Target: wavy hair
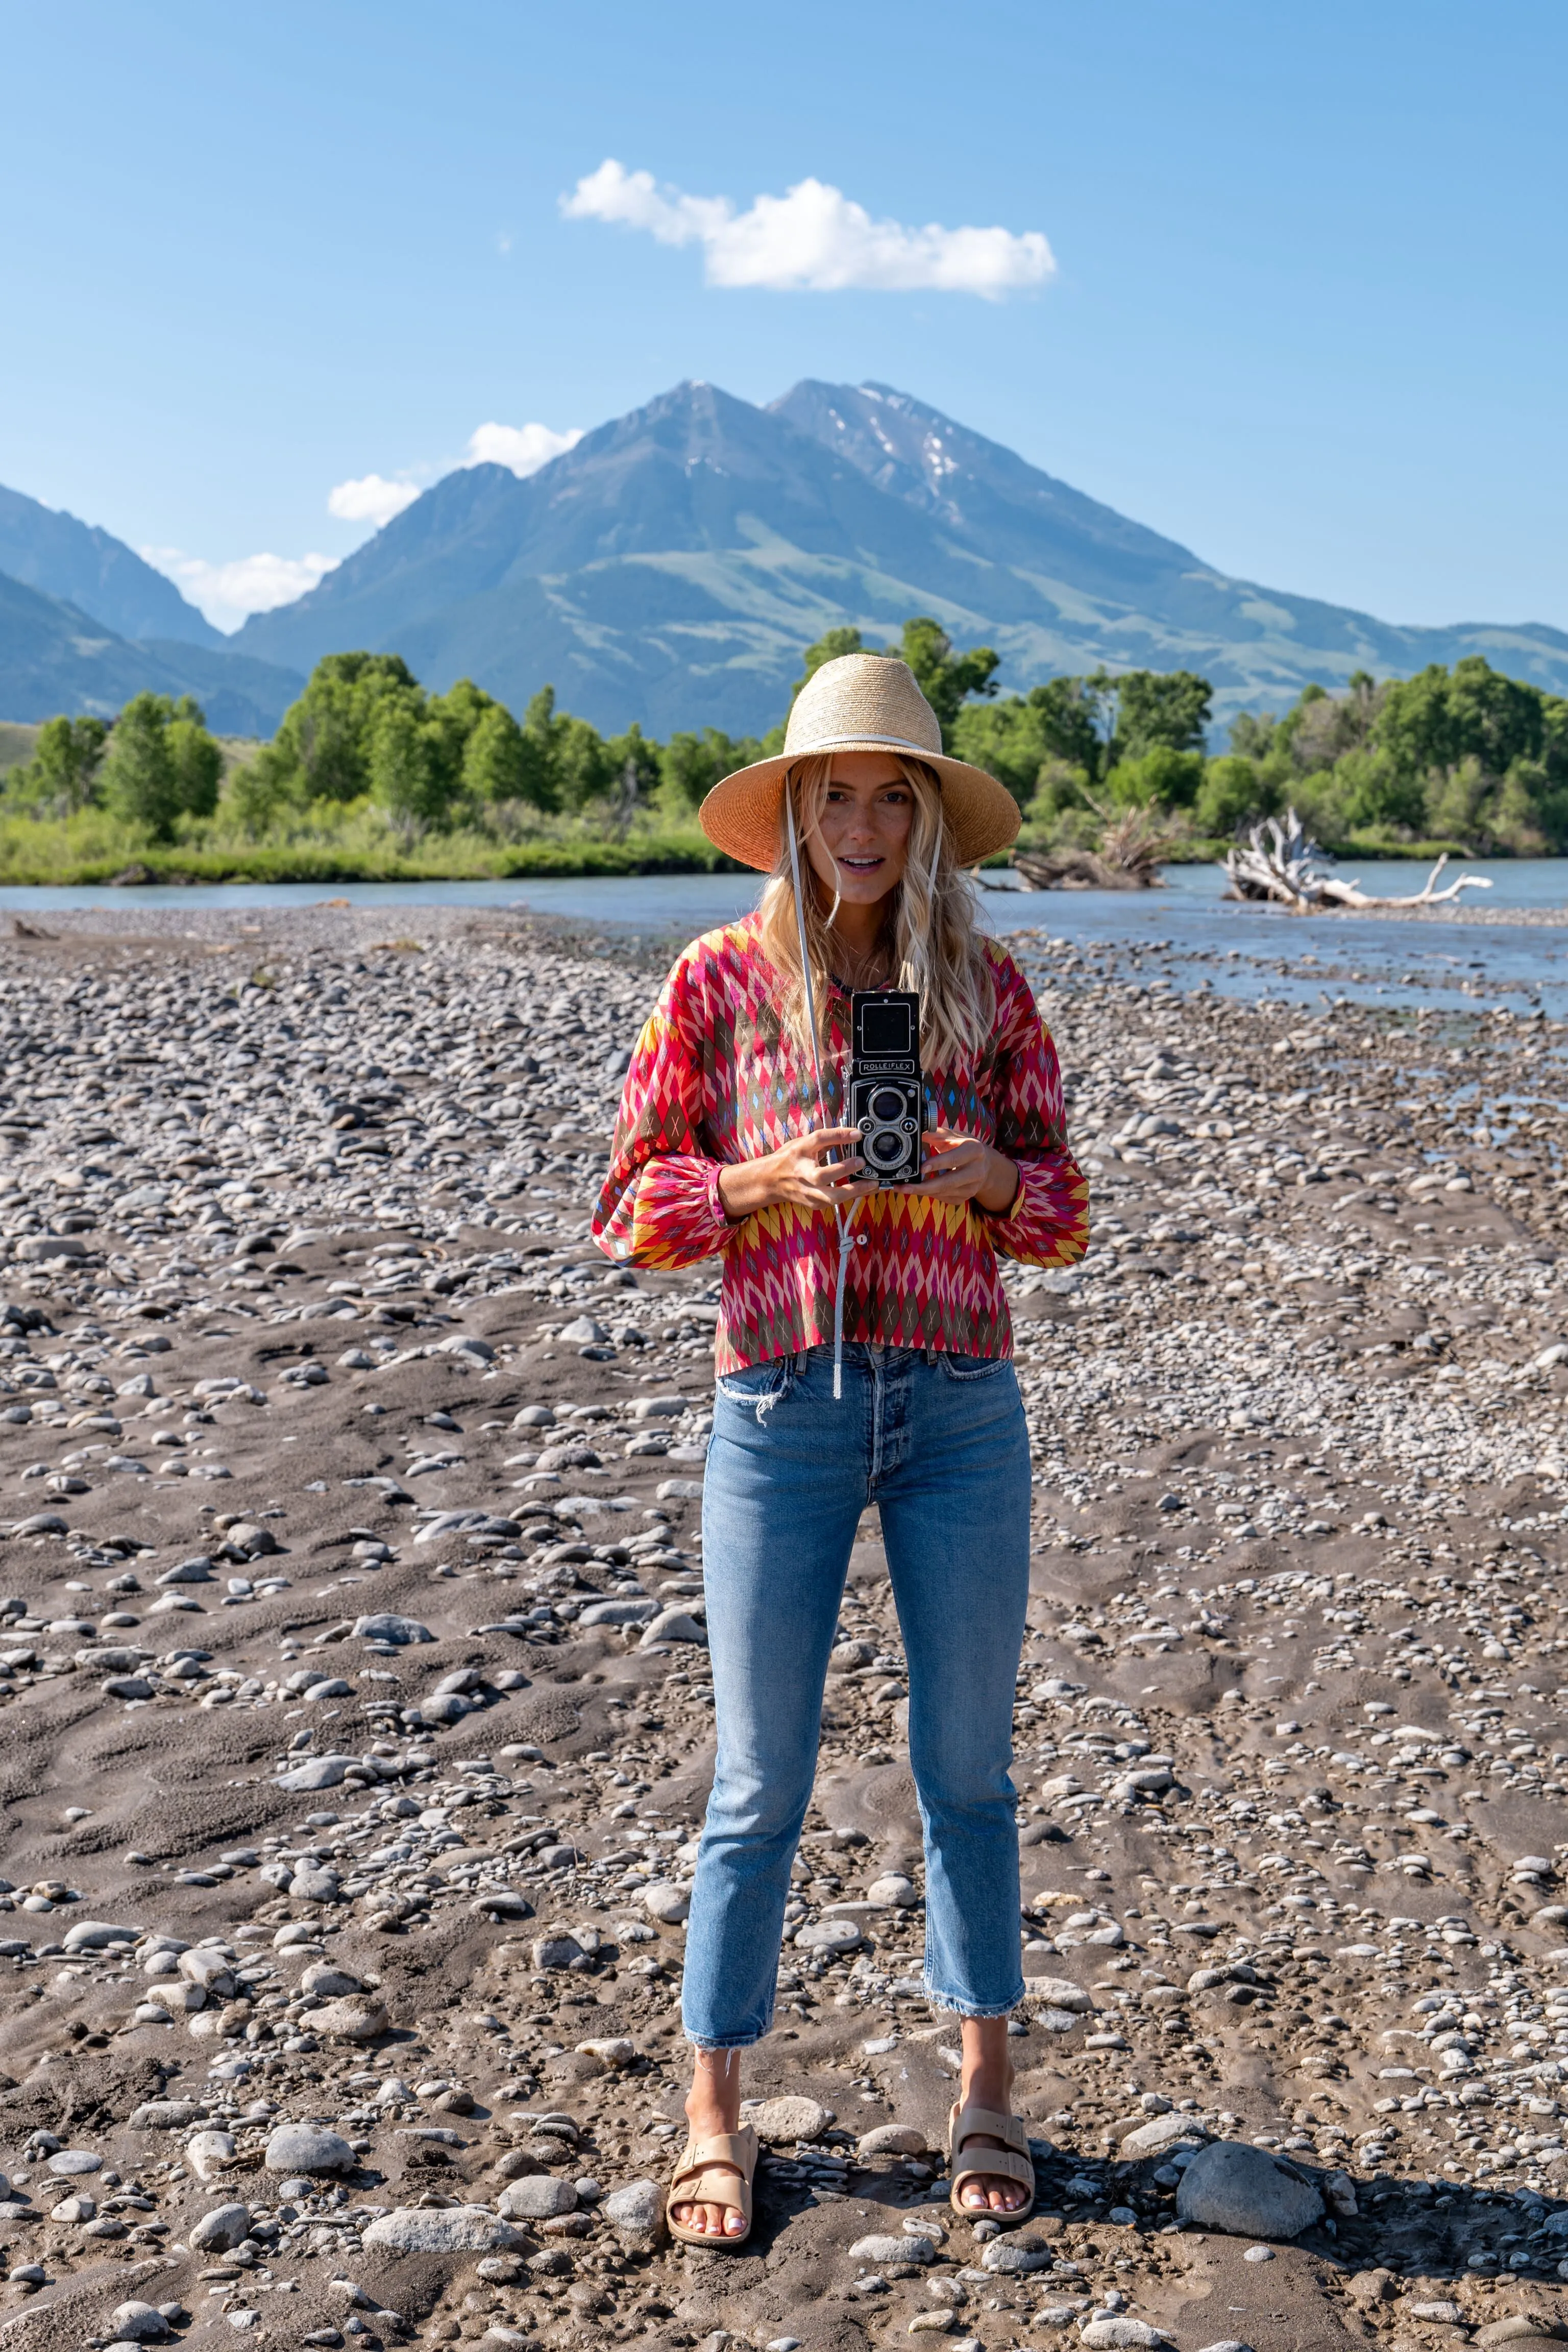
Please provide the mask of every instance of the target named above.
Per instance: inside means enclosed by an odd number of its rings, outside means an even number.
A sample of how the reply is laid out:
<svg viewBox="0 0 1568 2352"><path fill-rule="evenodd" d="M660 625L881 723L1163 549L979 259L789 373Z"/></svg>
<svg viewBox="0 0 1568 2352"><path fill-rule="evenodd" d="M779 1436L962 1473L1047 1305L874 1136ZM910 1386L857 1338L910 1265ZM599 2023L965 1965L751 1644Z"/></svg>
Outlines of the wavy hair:
<svg viewBox="0 0 1568 2352"><path fill-rule="evenodd" d="M974 890L965 872L952 863L949 834L942 824L941 787L935 772L917 759L892 754L899 772L912 793L914 806L904 876L884 901L882 943L889 950L892 984L920 998L922 1056L928 1066L944 1067L960 1059L978 1060L988 1040L994 1014L994 986L977 926ZM805 896L805 926L819 1025L819 1047L826 1047L837 895L827 904L827 887L808 862L805 845L818 830L832 766L831 754L816 754L798 761L784 779L795 820ZM789 983L781 1011L787 1032L804 1048L809 1041L787 839L781 838L780 860L764 886L761 902L763 949Z"/></svg>

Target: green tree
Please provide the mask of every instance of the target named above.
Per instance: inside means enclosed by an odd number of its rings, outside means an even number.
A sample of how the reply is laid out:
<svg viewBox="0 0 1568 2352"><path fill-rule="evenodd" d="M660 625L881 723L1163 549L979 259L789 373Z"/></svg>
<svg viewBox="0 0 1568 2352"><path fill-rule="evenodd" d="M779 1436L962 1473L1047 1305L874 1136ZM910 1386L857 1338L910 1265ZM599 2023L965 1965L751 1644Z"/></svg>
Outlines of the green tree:
<svg viewBox="0 0 1568 2352"><path fill-rule="evenodd" d="M207 729L204 713L193 698L185 696L174 707L168 729L168 748L174 768L179 811L195 818L210 818L216 811L224 766L222 748Z"/></svg>
<svg viewBox="0 0 1568 2352"><path fill-rule="evenodd" d="M127 703L113 724L103 768L104 798L112 812L158 843L171 839L182 805L180 782L170 740L174 709L168 698L142 692Z"/></svg>
<svg viewBox="0 0 1568 2352"><path fill-rule="evenodd" d="M1104 789L1116 805L1131 808L1156 805L1166 808L1189 808L1195 803L1204 777L1205 765L1201 753L1156 743L1138 754L1120 759L1104 779Z"/></svg>
<svg viewBox="0 0 1568 2352"><path fill-rule="evenodd" d="M463 795L477 807L528 799L528 759L523 734L510 712L500 702L491 702L477 718L464 746L461 774Z"/></svg>
<svg viewBox="0 0 1568 2352"><path fill-rule="evenodd" d="M1276 812L1279 796L1255 760L1234 751L1207 761L1194 803L1194 816L1199 831L1212 836L1228 836L1247 821Z"/></svg>
<svg viewBox="0 0 1568 2352"><path fill-rule="evenodd" d="M994 675L1000 665L1000 656L989 646L980 646L956 653L947 634L934 618L921 615L904 622L899 653L913 673L938 719L944 750L948 750L952 729L962 705L971 697L991 698L998 692Z"/></svg>
<svg viewBox="0 0 1568 2352"><path fill-rule="evenodd" d="M60 816L69 817L92 803L110 730L105 720L90 715L71 719L60 715L51 719L41 728L33 760L10 780L12 794L35 793Z"/></svg>
<svg viewBox="0 0 1568 2352"><path fill-rule="evenodd" d="M1164 673L1134 669L1117 679L1117 751L1121 757L1135 760L1158 748L1186 754L1202 751L1212 713L1213 688L1209 681L1185 669Z"/></svg>
<svg viewBox="0 0 1568 2352"><path fill-rule="evenodd" d="M450 741L440 720L420 713L414 698L400 695L386 697L374 719L370 746L370 785L373 798L404 831L412 833L426 825L440 825L450 814L457 780L452 769Z"/></svg>

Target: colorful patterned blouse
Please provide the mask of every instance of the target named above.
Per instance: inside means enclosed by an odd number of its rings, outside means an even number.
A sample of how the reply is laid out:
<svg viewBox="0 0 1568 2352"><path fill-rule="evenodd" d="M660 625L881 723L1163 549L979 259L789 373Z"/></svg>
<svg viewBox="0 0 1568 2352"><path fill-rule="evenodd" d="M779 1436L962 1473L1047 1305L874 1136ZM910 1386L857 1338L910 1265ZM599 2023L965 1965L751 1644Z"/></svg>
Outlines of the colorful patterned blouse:
<svg viewBox="0 0 1568 2352"><path fill-rule="evenodd" d="M826 1120L818 1118L810 1059L784 1036L776 1008L784 986L762 950L756 914L696 940L679 957L638 1042L628 1073L593 1234L605 1253L622 1262L670 1271L721 1255L723 1279L715 1361L720 1374L832 1341L839 1246L833 1218L783 1203L731 1222L719 1194L721 1166L759 1157L817 1126L842 1124L840 1069L848 1059L848 1000L836 985L829 999L830 1043L822 1063ZM1067 1146L1058 1060L1026 982L1006 952L988 940L997 1000L992 1041L977 1066L926 1072L927 1121L985 1140L1017 1163L1021 1185L1010 1212L931 1202L914 1190L885 1190L860 1202L852 1225L843 1326L846 1339L991 1357L1011 1354L1011 1326L995 1253L1043 1266L1064 1265L1082 1256L1088 1239L1088 1186Z"/></svg>

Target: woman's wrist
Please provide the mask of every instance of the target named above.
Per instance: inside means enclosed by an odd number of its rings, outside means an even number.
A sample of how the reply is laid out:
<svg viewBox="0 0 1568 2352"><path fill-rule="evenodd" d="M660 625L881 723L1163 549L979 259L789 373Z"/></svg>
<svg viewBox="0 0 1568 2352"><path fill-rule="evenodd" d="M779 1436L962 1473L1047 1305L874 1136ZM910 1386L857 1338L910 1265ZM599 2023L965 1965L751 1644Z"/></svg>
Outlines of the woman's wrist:
<svg viewBox="0 0 1568 2352"><path fill-rule="evenodd" d="M1020 1172L1016 1163L994 1148L988 1148L988 1161L985 1178L975 1197L979 1206L993 1214L1005 1214L1011 1211L1016 1201L1021 1181Z"/></svg>
<svg viewBox="0 0 1568 2352"><path fill-rule="evenodd" d="M768 1205L772 1198L772 1155L758 1160L723 1164L718 1179L719 1196L728 1219L736 1223Z"/></svg>

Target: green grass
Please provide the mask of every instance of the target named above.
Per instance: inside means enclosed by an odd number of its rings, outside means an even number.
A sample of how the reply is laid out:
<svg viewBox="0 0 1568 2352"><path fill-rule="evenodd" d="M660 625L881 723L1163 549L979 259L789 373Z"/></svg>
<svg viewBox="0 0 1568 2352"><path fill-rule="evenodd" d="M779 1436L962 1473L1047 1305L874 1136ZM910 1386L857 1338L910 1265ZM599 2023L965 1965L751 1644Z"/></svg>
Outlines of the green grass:
<svg viewBox="0 0 1568 2352"><path fill-rule="evenodd" d="M56 821L0 814L0 884L58 886L108 884L119 878L176 883L423 881L741 871L695 829L637 830L622 840L563 819L521 840L504 842L473 829L405 839L371 811L349 810L291 822L272 836L256 842L221 824L189 824L176 842L158 845L100 811Z"/></svg>

